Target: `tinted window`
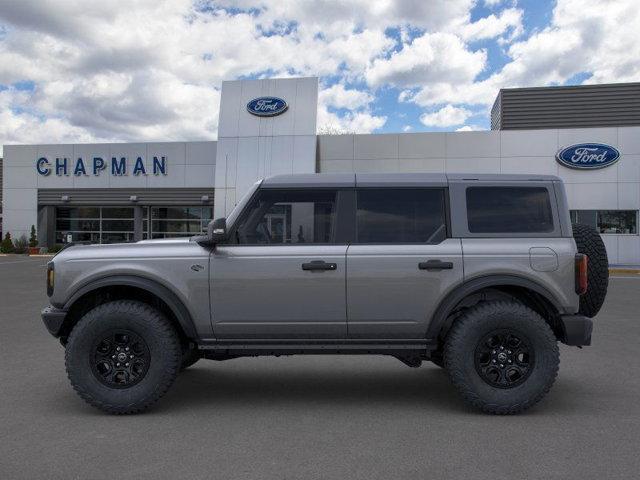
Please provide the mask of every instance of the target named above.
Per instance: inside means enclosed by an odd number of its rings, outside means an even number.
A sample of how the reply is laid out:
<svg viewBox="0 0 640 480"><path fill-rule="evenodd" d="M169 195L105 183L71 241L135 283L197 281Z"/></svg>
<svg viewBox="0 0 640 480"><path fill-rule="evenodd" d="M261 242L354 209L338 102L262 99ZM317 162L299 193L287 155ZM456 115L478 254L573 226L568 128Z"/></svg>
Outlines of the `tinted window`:
<svg viewBox="0 0 640 480"><path fill-rule="evenodd" d="M571 219L573 223L587 224L597 229L599 233L622 234L638 234L637 223L637 211L633 210L571 210Z"/></svg>
<svg viewBox="0 0 640 480"><path fill-rule="evenodd" d="M315 243L333 243L336 209L336 190L272 190L266 189L258 192L257 196L243 213L236 231L236 241L241 244L292 244Z"/></svg>
<svg viewBox="0 0 640 480"><path fill-rule="evenodd" d="M357 235L358 243L439 243L446 237L444 197L444 189L362 189L357 192Z"/></svg>
<svg viewBox="0 0 640 480"><path fill-rule="evenodd" d="M467 211L469 231L473 233L539 233L550 232L554 230L553 219L548 190L542 187L471 187L466 190Z"/></svg>

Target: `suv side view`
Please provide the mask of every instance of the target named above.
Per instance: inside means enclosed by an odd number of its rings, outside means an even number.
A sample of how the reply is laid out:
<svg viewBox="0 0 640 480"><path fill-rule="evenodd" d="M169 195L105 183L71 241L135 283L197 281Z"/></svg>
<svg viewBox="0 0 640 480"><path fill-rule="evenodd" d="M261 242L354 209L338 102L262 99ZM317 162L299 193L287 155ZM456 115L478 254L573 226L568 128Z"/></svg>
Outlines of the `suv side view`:
<svg viewBox="0 0 640 480"><path fill-rule="evenodd" d="M66 367L72 386L85 401L109 413L134 413L147 409L168 390L179 371L201 359L222 360L248 356L307 354L377 354L393 356L412 368L427 360L446 369L454 386L467 402L487 413L510 414L521 412L538 402L554 384L559 364L559 342L578 347L591 344L592 320L605 300L608 278L606 251L598 233L586 226L571 224L562 180L551 176L408 174L310 174L269 177L256 183L227 217L210 222L207 234L190 238L151 240L130 244L75 246L61 251L47 266L47 289L51 304L42 314L46 327L66 347Z"/></svg>

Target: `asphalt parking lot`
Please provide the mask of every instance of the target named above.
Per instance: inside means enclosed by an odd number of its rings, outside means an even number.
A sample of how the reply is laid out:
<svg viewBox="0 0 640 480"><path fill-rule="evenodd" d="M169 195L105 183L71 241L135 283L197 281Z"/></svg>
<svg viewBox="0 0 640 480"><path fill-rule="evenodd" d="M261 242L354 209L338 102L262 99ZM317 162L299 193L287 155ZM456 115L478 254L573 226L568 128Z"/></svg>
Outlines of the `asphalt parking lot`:
<svg viewBox="0 0 640 480"><path fill-rule="evenodd" d="M414 370L391 358L365 357L299 357L238 359L226 362L201 362L182 374L166 397L151 411L142 415L119 417L106 415L86 405L70 388L64 370L63 347L46 332L38 313L47 302L43 287L46 258L0 257L0 478L85 479L89 478L344 479L423 479L427 478L488 479L567 479L638 478L640 434L640 277L612 278L606 306L597 319L593 346L582 350L562 346L560 375L550 394L535 409L516 417L490 417L468 409L451 387L444 372L428 363Z"/></svg>

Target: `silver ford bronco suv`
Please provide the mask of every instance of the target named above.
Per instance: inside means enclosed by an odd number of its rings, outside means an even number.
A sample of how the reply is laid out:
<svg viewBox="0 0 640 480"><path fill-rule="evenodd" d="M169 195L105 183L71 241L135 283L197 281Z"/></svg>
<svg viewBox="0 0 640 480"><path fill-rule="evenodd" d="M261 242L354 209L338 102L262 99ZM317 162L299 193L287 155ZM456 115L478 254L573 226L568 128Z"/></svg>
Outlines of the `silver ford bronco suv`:
<svg viewBox="0 0 640 480"><path fill-rule="evenodd" d="M454 386L468 403L490 414L515 414L533 406L549 391L558 373L559 343L579 347L591 344L592 320L604 302L608 280L608 265L605 247L598 233L585 225L571 225L564 185L558 177L531 175L371 174L310 174L269 177L256 183L227 217L210 222L206 236L142 241L132 244L77 246L64 249L47 264L47 290L51 305L41 313L47 329L64 344L66 367L71 385L86 402L107 412L121 414L142 412L164 395L180 371L201 359L226 360L249 356L308 354L377 354L393 356L412 368L427 360L446 370Z"/></svg>

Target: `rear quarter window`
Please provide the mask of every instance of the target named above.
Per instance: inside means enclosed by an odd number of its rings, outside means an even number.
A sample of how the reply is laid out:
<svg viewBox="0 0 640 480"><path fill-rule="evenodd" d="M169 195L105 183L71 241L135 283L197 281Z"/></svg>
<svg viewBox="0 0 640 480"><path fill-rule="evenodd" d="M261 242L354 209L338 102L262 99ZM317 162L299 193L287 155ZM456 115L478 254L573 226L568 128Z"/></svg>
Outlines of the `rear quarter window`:
<svg viewBox="0 0 640 480"><path fill-rule="evenodd" d="M466 189L466 200L469 233L548 233L554 230L553 216L548 189L543 187L488 186L486 187L470 187Z"/></svg>

